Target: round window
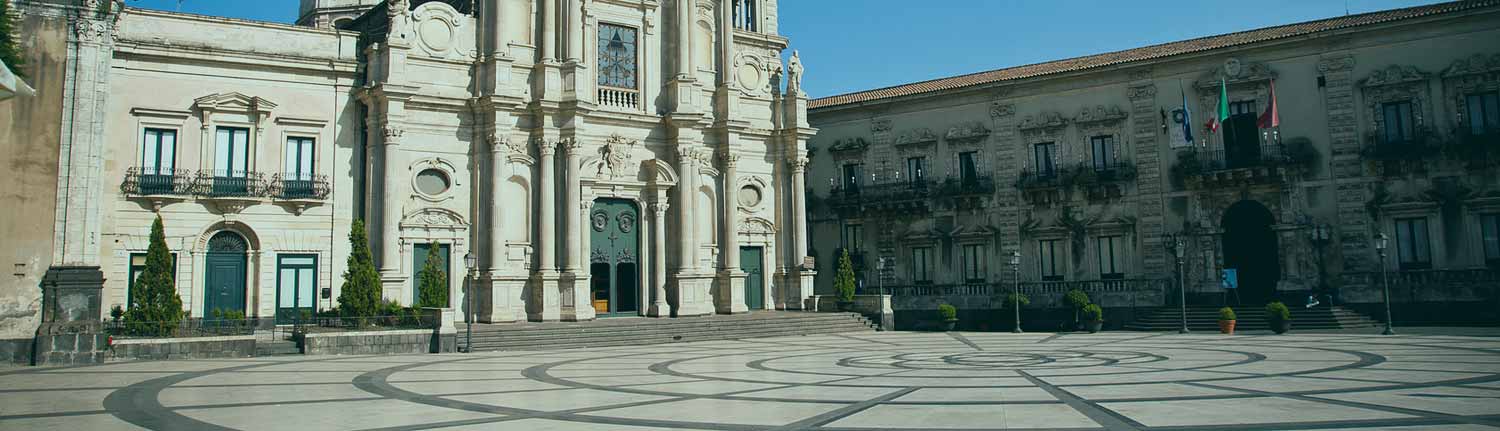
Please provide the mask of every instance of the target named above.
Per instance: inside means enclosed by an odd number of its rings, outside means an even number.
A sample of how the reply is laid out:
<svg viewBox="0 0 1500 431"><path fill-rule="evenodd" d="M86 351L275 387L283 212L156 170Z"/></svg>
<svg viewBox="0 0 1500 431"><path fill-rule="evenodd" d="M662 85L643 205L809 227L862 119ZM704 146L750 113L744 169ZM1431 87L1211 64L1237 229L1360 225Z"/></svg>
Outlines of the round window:
<svg viewBox="0 0 1500 431"><path fill-rule="evenodd" d="M761 190L757 187L746 185L740 190L738 196L740 205L743 207L756 207L761 203L762 199Z"/></svg>
<svg viewBox="0 0 1500 431"><path fill-rule="evenodd" d="M437 169L425 169L417 174L415 182L416 189L422 193L435 196L444 193L450 188L450 184L448 176L442 171Z"/></svg>

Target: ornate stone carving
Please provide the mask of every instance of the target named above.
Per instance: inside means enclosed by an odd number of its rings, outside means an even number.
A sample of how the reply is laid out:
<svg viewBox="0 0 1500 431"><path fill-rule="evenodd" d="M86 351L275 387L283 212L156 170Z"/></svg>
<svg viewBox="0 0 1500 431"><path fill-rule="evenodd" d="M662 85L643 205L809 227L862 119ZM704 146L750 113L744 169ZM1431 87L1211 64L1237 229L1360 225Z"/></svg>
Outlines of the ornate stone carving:
<svg viewBox="0 0 1500 431"><path fill-rule="evenodd" d="M990 116L993 118L1004 118L1013 116L1015 112L1015 105L1010 103L992 102L990 109Z"/></svg>
<svg viewBox="0 0 1500 431"><path fill-rule="evenodd" d="M898 147L909 147L922 146L935 143L939 140L939 136L930 129L926 128L918 128L906 131L898 135L893 144Z"/></svg>
<svg viewBox="0 0 1500 431"><path fill-rule="evenodd" d="M728 168L736 166L741 156L730 150L726 150L719 153L719 158L724 167Z"/></svg>
<svg viewBox="0 0 1500 431"><path fill-rule="evenodd" d="M739 233L748 234L773 234L777 232L775 225L770 221L764 218L758 217L745 217L739 224Z"/></svg>
<svg viewBox="0 0 1500 431"><path fill-rule="evenodd" d="M509 136L503 135L492 134L487 137L488 142L491 147L492 152L498 153L507 152L513 154L526 155L527 151L525 148L513 143Z"/></svg>
<svg viewBox="0 0 1500 431"><path fill-rule="evenodd" d="M872 134L889 133L893 127L892 120L888 119L877 119L872 121L871 130Z"/></svg>
<svg viewBox="0 0 1500 431"><path fill-rule="evenodd" d="M1420 71L1413 66L1392 65L1373 72L1359 84L1364 87L1371 87L1391 85L1420 81L1428 79L1428 74Z"/></svg>
<svg viewBox="0 0 1500 431"><path fill-rule="evenodd" d="M539 156L552 156L556 152L557 143L548 141L543 138L534 138L533 143L538 149Z"/></svg>
<svg viewBox="0 0 1500 431"><path fill-rule="evenodd" d="M1060 113L1054 112L1046 112L1039 115L1029 115L1024 118L1018 128L1023 131L1064 127L1068 124L1068 120L1063 117Z"/></svg>
<svg viewBox="0 0 1500 431"><path fill-rule="evenodd" d="M982 122L976 121L971 121L958 124L953 127L949 128L944 136L949 142L973 142L982 140L988 136L991 132Z"/></svg>
<svg viewBox="0 0 1500 431"><path fill-rule="evenodd" d="M616 216L619 229L622 233L631 233L635 227L636 221L634 213L629 211L622 211Z"/></svg>
<svg viewBox="0 0 1500 431"><path fill-rule="evenodd" d="M606 141L601 150L603 161L598 176L618 179L628 176L631 168L637 167L633 164L633 151L638 141L628 139L618 134L613 134Z"/></svg>
<svg viewBox="0 0 1500 431"><path fill-rule="evenodd" d="M73 22L73 29L79 43L102 43L113 42L117 35L114 25L106 21L90 19L79 19Z"/></svg>
<svg viewBox="0 0 1500 431"><path fill-rule="evenodd" d="M804 173L810 160L805 157L796 157L788 160L788 165L794 173Z"/></svg>
<svg viewBox="0 0 1500 431"><path fill-rule="evenodd" d="M1500 54L1488 55L1480 54L1476 54L1468 58L1456 60L1443 72L1441 76L1446 77L1452 77L1465 75L1486 73L1500 70Z"/></svg>
<svg viewBox="0 0 1500 431"><path fill-rule="evenodd" d="M404 136L404 129L391 126L385 126L381 131L382 136L387 142L394 141L398 141Z"/></svg>
<svg viewBox="0 0 1500 431"><path fill-rule="evenodd" d="M406 227L411 227L430 228L434 227L455 228L461 228L467 225L460 216L453 212L445 209L437 208L426 208L407 215L402 221L401 226Z"/></svg>
<svg viewBox="0 0 1500 431"><path fill-rule="evenodd" d="M1109 106L1099 105L1091 109L1087 107L1081 108L1073 120L1076 123L1086 124L1091 123L1112 123L1122 121L1129 115L1117 106Z"/></svg>
<svg viewBox="0 0 1500 431"><path fill-rule="evenodd" d="M580 140L572 137L565 138L562 138L558 143L559 148L568 156L579 156L582 148L582 144Z"/></svg>
<svg viewBox="0 0 1500 431"><path fill-rule="evenodd" d="M1317 70L1321 73L1326 73L1351 70L1355 63L1354 57L1350 55L1345 54L1321 58L1317 64Z"/></svg>
<svg viewBox="0 0 1500 431"><path fill-rule="evenodd" d="M787 92L795 96L803 96L802 88L802 77L804 73L804 68L800 60L800 53L796 50L794 50L787 67L787 74L788 84Z"/></svg>
<svg viewBox="0 0 1500 431"><path fill-rule="evenodd" d="M590 217L592 228L597 232L603 232L607 226L609 217L605 211L599 210L592 213Z"/></svg>
<svg viewBox="0 0 1500 431"><path fill-rule="evenodd" d="M1157 92L1157 87L1153 84L1146 85L1130 87L1127 91L1127 95L1130 100L1142 100L1154 98Z"/></svg>
<svg viewBox="0 0 1500 431"><path fill-rule="evenodd" d="M832 154L862 152L868 148L870 144L865 139L856 137L837 140L829 147L827 151Z"/></svg>
<svg viewBox="0 0 1500 431"><path fill-rule="evenodd" d="M1214 68L1205 78L1197 82L1195 86L1217 88L1221 82L1238 83L1260 81L1267 81L1277 76L1266 64L1258 62L1243 62L1237 59L1232 58L1227 60L1223 66ZM1154 97L1155 89L1152 85L1151 93Z"/></svg>
<svg viewBox="0 0 1500 431"><path fill-rule="evenodd" d="M656 220L664 220L662 219L670 208L670 204L666 202L654 202L649 205L649 210L654 216Z"/></svg>

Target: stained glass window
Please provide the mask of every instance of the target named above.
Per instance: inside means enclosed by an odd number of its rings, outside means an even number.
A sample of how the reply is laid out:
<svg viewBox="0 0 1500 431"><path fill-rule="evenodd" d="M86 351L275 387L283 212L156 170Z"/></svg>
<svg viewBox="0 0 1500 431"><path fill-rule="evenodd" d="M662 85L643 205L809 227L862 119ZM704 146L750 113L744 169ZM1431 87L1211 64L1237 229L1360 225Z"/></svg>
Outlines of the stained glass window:
<svg viewBox="0 0 1500 431"><path fill-rule="evenodd" d="M599 66L599 73L598 84L602 86L631 89L635 89L637 85L637 29L610 24L600 23L598 44Z"/></svg>

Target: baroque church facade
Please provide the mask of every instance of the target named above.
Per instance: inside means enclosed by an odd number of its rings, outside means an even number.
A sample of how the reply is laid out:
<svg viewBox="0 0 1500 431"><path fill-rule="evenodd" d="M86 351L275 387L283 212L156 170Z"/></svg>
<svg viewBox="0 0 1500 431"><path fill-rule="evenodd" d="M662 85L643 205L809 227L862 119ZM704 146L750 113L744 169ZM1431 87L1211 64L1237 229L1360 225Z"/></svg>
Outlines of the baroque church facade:
<svg viewBox="0 0 1500 431"><path fill-rule="evenodd" d="M813 253L825 273L839 252L849 250L866 288L893 287L899 311L907 298L926 298L916 309L947 301L963 308L996 308L1016 282L1038 307L1061 306L1062 293L1077 288L1117 309L1178 303L1177 279L1183 280L1190 305L1222 304L1231 292L1246 306L1278 299L1301 305L1310 292L1357 305L1381 303L1382 257L1389 272L1399 317L1411 313L1491 315L1486 307L1496 298L1500 263L1500 110L1494 103L1500 84L1500 6L1488 1L1466 1L1392 10L1241 32L815 99L809 121L820 130L811 147ZM1209 129L1223 94L1229 111L1218 130ZM1226 269L1233 269L1236 291L1226 291ZM1274 103L1280 123L1263 120ZM819 279L819 292L831 291L830 281ZM1473 309L1439 307L1462 303Z"/></svg>
<svg viewBox="0 0 1500 431"><path fill-rule="evenodd" d="M355 219L365 219L386 299L410 305L416 301L416 273L435 255L448 272L450 305L462 311L470 298L479 322L586 320L609 315L697 316L765 309L800 309L811 294L813 271L804 265L803 185L806 141L816 132L806 124L801 61L795 53L782 62L789 41L778 34L776 0L303 0L298 26L139 9L101 0L17 0L23 24L32 30L44 100L61 100L60 106L27 106L56 114L58 133L28 138L43 148L54 138L55 182L27 186L56 196L56 213L15 212L52 227L24 253L46 257L17 267L17 283L7 287L5 310L36 309L35 286L48 267L95 266L105 274L104 307L123 304L144 259L151 222L163 218L180 295L194 318L219 310L278 320L335 307L350 248L346 238ZM5 338L31 337L37 315L7 316Z"/></svg>

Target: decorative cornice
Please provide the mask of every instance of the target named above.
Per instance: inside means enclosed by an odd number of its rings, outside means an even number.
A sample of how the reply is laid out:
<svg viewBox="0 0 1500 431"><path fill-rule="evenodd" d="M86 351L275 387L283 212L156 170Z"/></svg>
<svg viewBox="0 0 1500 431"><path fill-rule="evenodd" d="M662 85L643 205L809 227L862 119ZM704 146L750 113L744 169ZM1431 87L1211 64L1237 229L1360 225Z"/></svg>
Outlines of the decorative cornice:
<svg viewBox="0 0 1500 431"><path fill-rule="evenodd" d="M991 132L982 122L976 121L971 121L958 124L948 129L944 136L945 139L951 142L976 142L988 137Z"/></svg>
<svg viewBox="0 0 1500 431"><path fill-rule="evenodd" d="M1046 112L1037 116L1029 115L1025 117L1017 128L1024 131L1065 127L1069 122L1062 115L1056 112Z"/></svg>
<svg viewBox="0 0 1500 431"><path fill-rule="evenodd" d="M862 138L856 137L837 140L826 150L831 154L848 153L861 152L867 149L870 145L868 141Z"/></svg>
<svg viewBox="0 0 1500 431"><path fill-rule="evenodd" d="M1073 118L1073 122L1081 126L1086 125L1092 125L1098 123L1104 124L1115 123L1122 121L1128 117L1127 113L1123 111L1120 107L1112 105L1108 107L1103 105L1099 105L1091 109L1087 107L1081 108L1077 115Z"/></svg>
<svg viewBox="0 0 1500 431"><path fill-rule="evenodd" d="M1422 81L1428 79L1429 74L1422 72L1413 66L1392 65L1373 72L1366 78L1360 82L1360 86L1365 87L1372 87L1401 84Z"/></svg>
<svg viewBox="0 0 1500 431"><path fill-rule="evenodd" d="M1451 77L1492 72L1500 71L1500 54L1487 55L1481 54L1476 54L1468 58L1456 60L1442 73L1441 77Z"/></svg>

